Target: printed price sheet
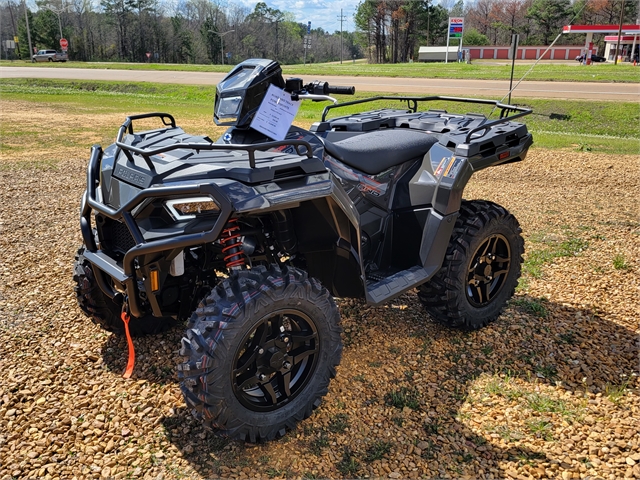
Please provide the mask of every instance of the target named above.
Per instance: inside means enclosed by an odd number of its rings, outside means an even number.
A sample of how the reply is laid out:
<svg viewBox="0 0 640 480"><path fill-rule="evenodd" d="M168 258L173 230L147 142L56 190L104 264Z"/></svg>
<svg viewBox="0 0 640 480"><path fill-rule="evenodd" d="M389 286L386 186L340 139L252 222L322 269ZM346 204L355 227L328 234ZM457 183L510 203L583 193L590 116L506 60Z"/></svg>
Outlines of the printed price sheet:
<svg viewBox="0 0 640 480"><path fill-rule="evenodd" d="M291 94L271 84L268 89L267 93L254 117L250 126L254 129L277 141L284 140L289 129L292 124L300 106L301 101L291 101Z"/></svg>

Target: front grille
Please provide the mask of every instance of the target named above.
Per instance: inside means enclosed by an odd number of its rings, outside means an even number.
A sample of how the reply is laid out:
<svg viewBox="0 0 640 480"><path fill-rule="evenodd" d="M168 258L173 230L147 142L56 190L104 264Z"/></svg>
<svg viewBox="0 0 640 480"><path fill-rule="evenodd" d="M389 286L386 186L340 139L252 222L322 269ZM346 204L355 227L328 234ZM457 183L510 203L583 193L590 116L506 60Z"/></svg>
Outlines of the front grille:
<svg viewBox="0 0 640 480"><path fill-rule="evenodd" d="M102 222L98 221L100 241L102 245L102 249L123 254L136 245L136 243L126 225L118 221L107 218L104 218Z"/></svg>

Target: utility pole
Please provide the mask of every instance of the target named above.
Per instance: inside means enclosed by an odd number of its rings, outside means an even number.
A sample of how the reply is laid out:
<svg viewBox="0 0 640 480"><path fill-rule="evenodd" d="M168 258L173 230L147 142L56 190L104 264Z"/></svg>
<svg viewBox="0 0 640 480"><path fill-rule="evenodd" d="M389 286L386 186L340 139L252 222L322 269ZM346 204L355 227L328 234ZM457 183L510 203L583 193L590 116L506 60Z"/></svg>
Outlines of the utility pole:
<svg viewBox="0 0 640 480"><path fill-rule="evenodd" d="M426 46L430 45L429 44L430 16L430 9L429 0L427 0L427 31L426 42Z"/></svg>
<svg viewBox="0 0 640 480"><path fill-rule="evenodd" d="M61 13L65 11L66 11L67 6L63 4L64 5L60 8L55 8L49 5L45 5L40 8L42 8L50 11L56 15L58 19L59 26L60 38L62 40L63 36L61 25Z"/></svg>
<svg viewBox="0 0 640 480"><path fill-rule="evenodd" d="M30 30L27 11L27 7L26 0L24 0L25 16L26 25L28 38L29 48L29 58L31 58L33 63L33 52L31 39Z"/></svg>
<svg viewBox="0 0 640 480"><path fill-rule="evenodd" d="M275 59L277 62L278 58L278 20L276 17L275 24Z"/></svg>
<svg viewBox="0 0 640 480"><path fill-rule="evenodd" d="M224 46L223 39L224 35L234 32L235 32L235 28L231 30L227 31L221 33L213 30L209 30L209 32L214 34L216 35L220 38L221 44L221 64L224 65Z"/></svg>
<svg viewBox="0 0 640 480"><path fill-rule="evenodd" d="M621 41L622 29L624 14L624 0L621 0L620 15L620 19L619 26L617 43L616 48L616 52L614 61L614 65L617 65L618 61L618 57L620 56L620 45Z"/></svg>
<svg viewBox="0 0 640 480"><path fill-rule="evenodd" d="M10 2L8 2L9 13L10 13L13 30L14 37L18 37L18 32L16 28L16 23L14 19L12 8L12 6ZM14 49L14 56L17 53L19 59L21 59L20 49L17 47L15 51ZM19 42L15 42L18 43L18 47L19 47Z"/></svg>
<svg viewBox="0 0 640 480"><path fill-rule="evenodd" d="M311 26L311 22L310 20L307 24L307 34L304 38L304 66L306 66L306 62L307 50L310 46L311 40L310 36Z"/></svg>
<svg viewBox="0 0 640 480"><path fill-rule="evenodd" d="M340 31L340 41L341 39L340 47L341 45L340 52L340 62L342 65L343 61L343 21L347 19L346 18L343 14L343 9L341 9L341 12L339 17L338 18L340 21L340 26L341 24Z"/></svg>

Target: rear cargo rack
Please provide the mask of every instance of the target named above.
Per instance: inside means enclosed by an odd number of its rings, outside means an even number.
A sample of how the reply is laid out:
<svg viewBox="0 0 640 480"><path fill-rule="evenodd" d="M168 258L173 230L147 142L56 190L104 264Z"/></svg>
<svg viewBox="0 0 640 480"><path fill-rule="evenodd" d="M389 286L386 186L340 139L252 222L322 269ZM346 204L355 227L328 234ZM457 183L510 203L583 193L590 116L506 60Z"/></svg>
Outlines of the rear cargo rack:
<svg viewBox="0 0 640 480"><path fill-rule="evenodd" d="M145 161L148 167L155 172L155 167L150 157L156 155L170 151L180 149L194 150L198 153L204 151L223 150L221 151L239 150L246 151L248 155L250 168L256 168L255 152L283 146L293 146L299 156L306 155L308 159L313 157L312 148L310 144L303 140L297 140L293 139L289 140L267 142L256 144L225 144L203 143L177 143L156 148L139 148L122 142L125 132L132 135L134 134L132 122L139 119L146 118L159 117L165 125L171 128L176 128L175 119L170 114L162 113L151 113L139 115L129 116L119 128L115 144L125 155L130 163L134 162L132 153L140 155ZM301 147L305 147L306 151L302 152Z"/></svg>
<svg viewBox="0 0 640 480"><path fill-rule="evenodd" d="M495 100L477 99L461 97L439 96L427 96L423 97L405 96L379 96L346 102L335 105L329 105L324 108L321 121L325 121L329 112L333 109L380 100L389 100L406 101L408 109L413 113L417 112L419 102L438 101L448 101L462 103L470 103L488 105L494 105L494 107L500 109L500 114L499 119L484 124L466 132L465 143L469 142L473 134L483 130L487 131L494 126L503 123L514 120L532 113L532 109L513 105L505 104ZM510 112L518 112L510 115Z"/></svg>

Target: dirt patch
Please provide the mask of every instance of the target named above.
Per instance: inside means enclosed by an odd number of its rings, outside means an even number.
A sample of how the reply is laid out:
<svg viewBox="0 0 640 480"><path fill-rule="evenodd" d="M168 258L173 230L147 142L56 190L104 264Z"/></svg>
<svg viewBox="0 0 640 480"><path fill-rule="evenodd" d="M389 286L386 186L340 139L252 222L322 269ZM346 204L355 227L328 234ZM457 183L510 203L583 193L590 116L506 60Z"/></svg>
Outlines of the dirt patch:
<svg viewBox="0 0 640 480"><path fill-rule="evenodd" d="M533 478L640 477L638 366L639 271L638 158L536 150L524 162L479 172L464 197L492 199L510 209L521 222L527 243L526 282L499 320L477 333L450 331L431 322L412 291L382 307L373 308L351 300L339 300L344 329L344 360L326 398L314 414L282 439L261 446L229 442L203 430L184 407L175 374L182 329L136 341L137 363L132 381L120 378L126 363L126 342L95 327L76 307L71 278L72 257L79 246L78 210L91 137L85 145L51 153L45 144L35 145L43 162L55 156L55 163L33 164L24 152L1 151L0 165L0 478L42 477L257 478L330 478L363 476L401 478ZM3 101L3 121L29 122L35 130L51 122L56 109ZM123 116L94 116L79 112L65 123L100 136L105 124L115 131ZM184 129L216 134L210 125L195 121Z"/></svg>

